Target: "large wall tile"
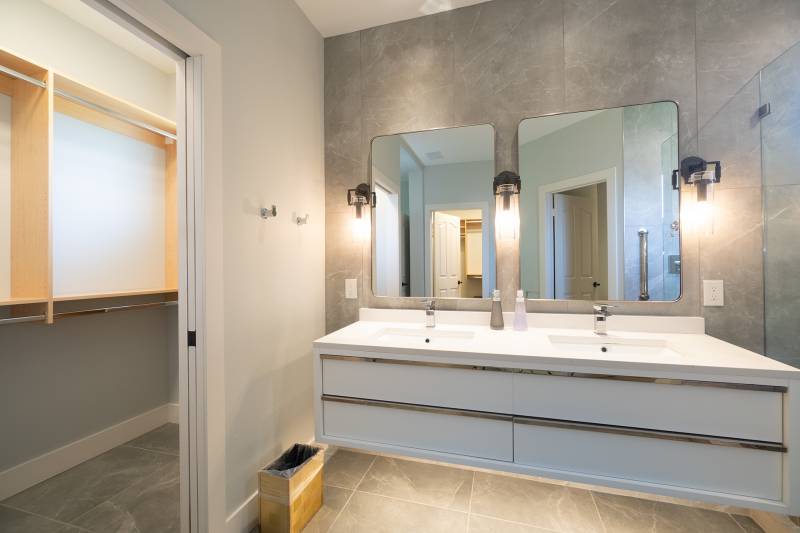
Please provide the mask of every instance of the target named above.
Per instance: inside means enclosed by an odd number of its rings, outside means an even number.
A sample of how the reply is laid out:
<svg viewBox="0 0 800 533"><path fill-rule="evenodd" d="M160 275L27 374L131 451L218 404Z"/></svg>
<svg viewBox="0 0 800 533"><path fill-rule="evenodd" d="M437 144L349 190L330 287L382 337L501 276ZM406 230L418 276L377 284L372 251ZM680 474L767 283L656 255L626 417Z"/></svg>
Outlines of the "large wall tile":
<svg viewBox="0 0 800 533"><path fill-rule="evenodd" d="M697 0L697 61L699 125L703 126L762 68L800 39L800 3L795 0Z"/></svg>
<svg viewBox="0 0 800 533"><path fill-rule="evenodd" d="M725 307L702 307L702 313L706 320L706 333L762 354L764 349L763 269L762 247L761 188L751 188L718 190L715 202L714 235L701 237L701 279L724 280Z"/></svg>
<svg viewBox="0 0 800 533"><path fill-rule="evenodd" d="M694 2L690 0L652 0L646 3L635 0L564 0L564 27L566 108L576 110L583 110L675 99L680 105L680 135L686 138L693 137L696 130L695 108Z"/></svg>

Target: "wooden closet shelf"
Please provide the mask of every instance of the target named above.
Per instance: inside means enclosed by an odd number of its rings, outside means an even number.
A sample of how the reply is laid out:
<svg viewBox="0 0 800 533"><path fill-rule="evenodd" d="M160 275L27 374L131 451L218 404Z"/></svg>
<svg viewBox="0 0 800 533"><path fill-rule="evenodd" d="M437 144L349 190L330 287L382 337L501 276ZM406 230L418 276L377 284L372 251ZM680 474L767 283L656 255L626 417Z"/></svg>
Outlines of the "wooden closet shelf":
<svg viewBox="0 0 800 533"><path fill-rule="evenodd" d="M177 294L178 288L163 288L161 289L147 289L124 291L119 291L100 293L88 293L69 295L62 295L53 297L55 302L98 299L121 297L166 294Z"/></svg>
<svg viewBox="0 0 800 533"><path fill-rule="evenodd" d="M49 298L43 297L9 297L7 298L0 298L0 306L5 306L20 305L42 303L47 303Z"/></svg>

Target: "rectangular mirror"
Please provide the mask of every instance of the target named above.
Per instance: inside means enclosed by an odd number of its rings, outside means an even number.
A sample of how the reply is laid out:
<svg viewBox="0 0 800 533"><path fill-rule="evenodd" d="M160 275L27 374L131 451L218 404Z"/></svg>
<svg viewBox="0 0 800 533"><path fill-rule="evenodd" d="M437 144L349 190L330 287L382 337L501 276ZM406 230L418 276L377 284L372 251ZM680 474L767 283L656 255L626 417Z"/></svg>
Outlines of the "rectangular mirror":
<svg viewBox="0 0 800 533"><path fill-rule="evenodd" d="M675 102L659 102L611 109L554 115L522 120L518 132L519 164L521 180L520 207L520 283L528 298L577 300L672 301L678 299L681 291L679 213L679 191L672 188L671 174L678 166L678 110Z"/></svg>
<svg viewBox="0 0 800 533"><path fill-rule="evenodd" d="M479 125L376 137L372 142L371 153L372 191L376 194L373 212L373 291L376 296L456 298L489 298L495 286L495 254L493 218L494 200L492 181L494 174L495 131L491 125Z"/></svg>

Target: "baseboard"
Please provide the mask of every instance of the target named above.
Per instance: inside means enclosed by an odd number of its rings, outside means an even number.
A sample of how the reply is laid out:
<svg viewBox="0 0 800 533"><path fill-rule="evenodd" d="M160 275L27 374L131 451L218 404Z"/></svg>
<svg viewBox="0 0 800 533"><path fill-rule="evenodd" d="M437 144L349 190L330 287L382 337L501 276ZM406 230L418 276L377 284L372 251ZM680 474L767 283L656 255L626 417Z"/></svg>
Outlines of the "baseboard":
<svg viewBox="0 0 800 533"><path fill-rule="evenodd" d="M168 422L178 424L179 422L179 403L170 403L165 405L168 409Z"/></svg>
<svg viewBox="0 0 800 533"><path fill-rule="evenodd" d="M257 491L252 494L234 511L226 518L226 533L250 533L253 529L259 525L259 493Z"/></svg>
<svg viewBox="0 0 800 533"><path fill-rule="evenodd" d="M110 427L15 466L0 473L0 500L7 498L103 453L128 441L171 421L177 422L177 404L167 404L136 416Z"/></svg>

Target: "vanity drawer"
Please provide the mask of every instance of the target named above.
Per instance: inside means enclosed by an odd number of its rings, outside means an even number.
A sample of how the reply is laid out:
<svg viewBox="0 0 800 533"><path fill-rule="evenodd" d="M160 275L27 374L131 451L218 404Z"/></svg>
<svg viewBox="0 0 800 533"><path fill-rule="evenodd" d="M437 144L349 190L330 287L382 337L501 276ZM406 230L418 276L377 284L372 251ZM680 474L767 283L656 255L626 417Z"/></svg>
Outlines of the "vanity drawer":
<svg viewBox="0 0 800 533"><path fill-rule="evenodd" d="M326 436L476 457L512 462L513 458L513 425L510 416L483 416L472 413L459 414L458 410L426 409L415 406L401 406L381 405L377 402L358 403L345 399L323 399L323 429Z"/></svg>
<svg viewBox="0 0 800 533"><path fill-rule="evenodd" d="M782 442L783 396L781 392L732 388L694 384L669 384L629 381L622 379L604 379L516 374L514 378L513 397L513 412L518 415L643 428L773 442Z"/></svg>
<svg viewBox="0 0 800 533"><path fill-rule="evenodd" d="M435 366L428 363L418 365L408 361L344 356L322 355L322 386L323 394L465 409L510 414L512 405L512 375L508 373L474 370L464 365Z"/></svg>
<svg viewBox="0 0 800 533"><path fill-rule="evenodd" d="M569 472L609 477L774 500L780 500L782 496L782 452L669 440L657 438L628 436L600 432L531 425L515 422L514 427L515 449L515 463L536 467Z"/></svg>

